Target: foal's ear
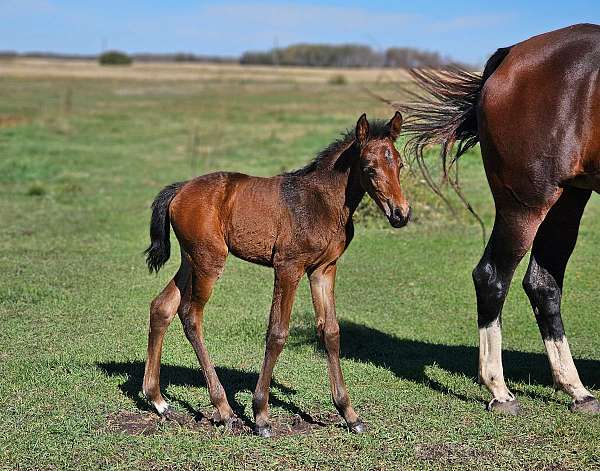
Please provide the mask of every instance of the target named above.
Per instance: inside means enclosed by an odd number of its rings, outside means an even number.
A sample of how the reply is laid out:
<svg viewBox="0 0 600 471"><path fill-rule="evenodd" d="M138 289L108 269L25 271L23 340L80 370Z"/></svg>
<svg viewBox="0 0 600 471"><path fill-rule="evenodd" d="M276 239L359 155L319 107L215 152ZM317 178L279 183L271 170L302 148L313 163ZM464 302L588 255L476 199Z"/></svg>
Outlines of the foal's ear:
<svg viewBox="0 0 600 471"><path fill-rule="evenodd" d="M389 134L393 141L397 139L400 133L402 125L403 119L401 113L397 110L391 120L387 123L387 127L389 130Z"/></svg>
<svg viewBox="0 0 600 471"><path fill-rule="evenodd" d="M363 113L357 122L355 131L356 139L360 146L364 146L368 140L369 132L369 124L365 113Z"/></svg>

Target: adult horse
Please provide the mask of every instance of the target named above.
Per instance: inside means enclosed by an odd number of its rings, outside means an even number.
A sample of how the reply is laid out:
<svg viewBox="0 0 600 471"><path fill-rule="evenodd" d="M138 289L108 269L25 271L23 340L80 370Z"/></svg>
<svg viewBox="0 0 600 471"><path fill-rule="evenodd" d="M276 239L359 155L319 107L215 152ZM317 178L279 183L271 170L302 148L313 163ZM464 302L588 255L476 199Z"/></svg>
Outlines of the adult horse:
<svg viewBox="0 0 600 471"><path fill-rule="evenodd" d="M456 152L451 163L479 141L486 175L495 202L496 216L492 232L482 258L472 273L476 291L480 341L479 378L494 396L487 408L517 414L519 404L505 383L501 357L501 312L515 268L531 247L531 257L523 284L532 306L546 349L555 385L570 395L573 401L571 411L600 412L600 404L580 381L564 331L560 309L565 268L576 242L581 216L592 191L600 192L600 25L581 24L536 36L513 46L500 49L490 57L481 76L457 69L439 73L428 71L413 72L421 91L413 94L413 102L399 108L411 115L403 128L410 136L407 149L415 155L427 176L428 172L423 160L423 149L430 144L440 144L444 172L448 172L447 159L456 144Z"/></svg>
<svg viewBox="0 0 600 471"><path fill-rule="evenodd" d="M288 335L290 318L297 285L304 274L308 273L318 332L325 345L333 403L353 432L362 433L364 425L352 407L342 375L339 359L339 330L335 309L334 290L337 261L351 242L353 235L353 213L367 192L384 213L393 227L403 227L410 219L410 209L399 182L399 173L402 163L394 143L401 129L402 117L398 111L389 122L375 121L370 124L363 113L354 130L329 146L309 164L300 170L268 178L254 177L237 173L214 173L168 186L159 193L154 202L150 228L151 244L146 252L149 271L158 271L170 256L169 229L173 227L181 248L181 265L177 273L151 305L147 360L143 384L143 393L161 415L168 412L168 405L161 395L159 381L161 348L165 332L177 312L180 316L186 336L192 345L202 366L211 402L217 410L216 421L231 425L236 420L205 346L202 325L204 309L216 281L220 277L229 251L244 260L274 268L275 278L273 298L266 341L265 357L253 397L255 431L262 436L272 435L268 412L269 390L274 367Z"/></svg>

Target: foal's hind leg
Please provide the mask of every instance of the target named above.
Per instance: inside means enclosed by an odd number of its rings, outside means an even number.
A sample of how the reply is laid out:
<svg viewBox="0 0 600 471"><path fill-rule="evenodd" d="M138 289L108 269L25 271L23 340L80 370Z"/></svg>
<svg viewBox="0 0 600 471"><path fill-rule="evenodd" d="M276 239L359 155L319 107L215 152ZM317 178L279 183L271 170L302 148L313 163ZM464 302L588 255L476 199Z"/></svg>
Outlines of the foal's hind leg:
<svg viewBox="0 0 600 471"><path fill-rule="evenodd" d="M160 362L163 340L166 331L177 311L181 300L181 294L189 276L189 268L182 253L182 261L179 271L159 295L152 301L150 309L150 322L148 339L147 358L143 383L143 392L148 401L154 406L158 413L162 415L167 411L169 406L162 396L160 389Z"/></svg>
<svg viewBox="0 0 600 471"><path fill-rule="evenodd" d="M487 409L514 414L518 413L518 404L514 396L507 387L504 378L501 354L502 350L501 321L502 308L516 267L524 255L530 248L538 228L548 209L536 209L517 204L508 204L503 201L504 205L497 205L497 213L492 233L482 258L473 271L473 278L476 289L480 343L479 364L479 380L489 389L493 397ZM558 192L553 200L549 201L547 207L551 206L558 196Z"/></svg>
<svg viewBox="0 0 600 471"><path fill-rule="evenodd" d="M200 255L193 258L193 270L191 278L191 290L189 304L185 303L183 308L179 312L185 335L193 347L201 366L206 381L211 402L217 410L218 414L214 420L229 425L235 420L235 416L228 402L224 388L220 382L214 367L211 361L205 344L202 325L204 313L204 308L212 292L214 285L221 273L224 265L227 253L226 249L222 250L206 250Z"/></svg>
<svg viewBox="0 0 600 471"><path fill-rule="evenodd" d="M528 270L523 281L523 286L530 300L547 352L555 385L571 396L573 400L570 410L600 413L600 404L582 384L572 358L564 331L560 309L565 268L576 242L581 217L591 192L568 187L553 207L540 227L534 241Z"/></svg>

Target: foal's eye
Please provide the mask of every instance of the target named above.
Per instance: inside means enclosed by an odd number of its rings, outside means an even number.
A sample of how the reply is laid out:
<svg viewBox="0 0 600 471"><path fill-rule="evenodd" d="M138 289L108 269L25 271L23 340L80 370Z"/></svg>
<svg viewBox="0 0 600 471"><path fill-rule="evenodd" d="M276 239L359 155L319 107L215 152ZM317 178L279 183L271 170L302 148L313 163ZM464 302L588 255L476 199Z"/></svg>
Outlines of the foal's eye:
<svg viewBox="0 0 600 471"><path fill-rule="evenodd" d="M385 157L388 161L392 162L392 155L390 150L388 149L386 149L385 152Z"/></svg>

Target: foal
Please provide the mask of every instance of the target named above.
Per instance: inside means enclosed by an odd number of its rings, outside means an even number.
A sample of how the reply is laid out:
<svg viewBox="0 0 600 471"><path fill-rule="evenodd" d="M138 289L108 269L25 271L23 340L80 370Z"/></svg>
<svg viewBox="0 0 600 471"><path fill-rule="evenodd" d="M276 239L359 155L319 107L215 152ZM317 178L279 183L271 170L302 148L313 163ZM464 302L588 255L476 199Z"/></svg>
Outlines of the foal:
<svg viewBox="0 0 600 471"><path fill-rule="evenodd" d="M192 345L202 366L211 401L217 410L215 420L231 426L235 417L207 352L202 331L203 309L222 270L229 252L246 261L272 267L275 272L274 291L267 336L265 357L253 397L255 432L266 437L272 434L268 412L269 390L274 366L288 336L291 311L297 285L305 272L309 278L318 332L325 345L333 403L353 433L361 433L365 427L351 406L339 363L339 329L335 311L334 290L336 263L353 237L353 214L366 191L386 215L391 225L397 228L405 226L410 217L410 208L400 186L399 173L402 163L394 144L400 132L403 117L397 112L388 123L376 121L370 126L364 113L358 121L355 130L329 146L304 168L269 178L254 177L236 173L214 173L165 187L154 200L150 229L151 245L146 251L149 270L157 272L170 257L169 224L173 227L181 248L181 265L174 278L151 304L148 349L143 386L143 393L161 415L169 408L160 391L159 378L161 349L165 331L177 312L180 317L186 336Z"/></svg>

